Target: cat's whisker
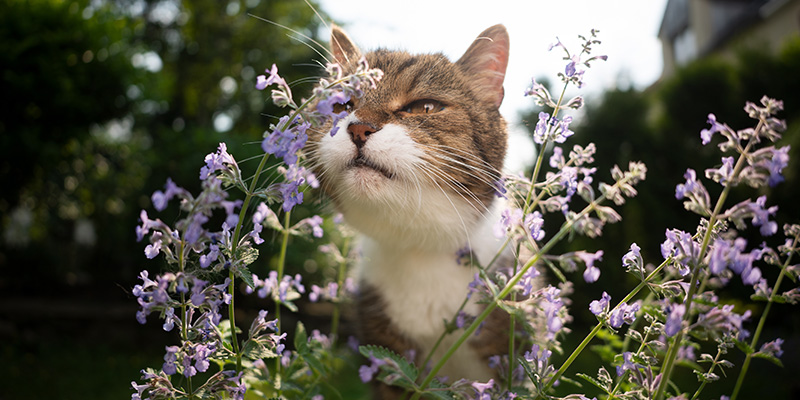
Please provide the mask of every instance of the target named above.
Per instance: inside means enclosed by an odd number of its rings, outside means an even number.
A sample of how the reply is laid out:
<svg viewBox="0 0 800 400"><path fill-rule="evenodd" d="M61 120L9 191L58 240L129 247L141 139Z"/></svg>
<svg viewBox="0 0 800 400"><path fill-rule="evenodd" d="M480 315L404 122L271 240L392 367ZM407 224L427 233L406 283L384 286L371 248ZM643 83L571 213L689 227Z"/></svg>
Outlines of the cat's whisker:
<svg viewBox="0 0 800 400"><path fill-rule="evenodd" d="M442 155L435 153L433 154L429 153L429 155L440 158L441 160L448 161L457 165L465 167L457 170L480 181L490 187L494 186L494 182L486 178L485 175L492 175L492 173L475 167L477 166L470 165L446 155ZM451 167L453 165L447 165Z"/></svg>
<svg viewBox="0 0 800 400"><path fill-rule="evenodd" d="M465 150L441 144L430 144L430 146L438 148L449 153L456 152L460 153L460 156L466 158L470 159L475 162L500 175L502 174L497 168L485 160L481 158L476 155Z"/></svg>
<svg viewBox="0 0 800 400"><path fill-rule="evenodd" d="M312 46L306 42L303 41L289 35L288 36L296 40L300 43L306 46L317 54L327 62L331 61L318 49L324 49L329 55L333 55L328 49L327 51L327 46L323 45L314 39L294 29L271 20L248 13L248 16L255 18L286 30L299 36L300 37L309 41L319 47Z"/></svg>
<svg viewBox="0 0 800 400"><path fill-rule="evenodd" d="M460 182L454 179L444 171L433 165L429 164L422 168L421 168L431 173L447 184L450 189L461 197L477 212L483 214L483 212L488 210L481 200L476 197L473 193ZM432 182L441 188L438 184L438 179L432 179ZM479 210L475 204L478 204L482 206L483 210ZM463 193L469 195L470 199L467 198Z"/></svg>
<svg viewBox="0 0 800 400"><path fill-rule="evenodd" d="M469 240L469 230L460 211L459 207L457 207L448 194L439 184L437 179L435 177L431 177L429 173L433 171L429 171L425 168L418 169L427 175L428 175L430 179L439 189L448 201L453 208L460 222L462 228L464 232L464 236L468 242ZM449 185L446 179L443 181Z"/></svg>

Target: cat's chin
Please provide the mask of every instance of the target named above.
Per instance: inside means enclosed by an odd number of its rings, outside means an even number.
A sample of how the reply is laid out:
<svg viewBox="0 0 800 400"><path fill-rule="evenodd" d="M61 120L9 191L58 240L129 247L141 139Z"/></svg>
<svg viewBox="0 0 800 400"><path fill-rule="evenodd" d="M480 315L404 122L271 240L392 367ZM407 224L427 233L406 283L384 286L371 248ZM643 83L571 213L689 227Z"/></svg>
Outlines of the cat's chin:
<svg viewBox="0 0 800 400"><path fill-rule="evenodd" d="M396 174L388 169L363 156L359 156L348 163L347 168L355 175L356 179L369 178L372 173L377 173L384 176L387 179L394 179Z"/></svg>

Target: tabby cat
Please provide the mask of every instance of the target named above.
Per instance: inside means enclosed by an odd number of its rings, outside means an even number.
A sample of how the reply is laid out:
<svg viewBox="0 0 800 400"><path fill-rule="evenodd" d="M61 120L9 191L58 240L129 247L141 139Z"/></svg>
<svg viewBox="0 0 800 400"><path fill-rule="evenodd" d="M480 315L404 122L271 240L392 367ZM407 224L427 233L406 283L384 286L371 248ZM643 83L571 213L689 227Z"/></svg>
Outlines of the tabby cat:
<svg viewBox="0 0 800 400"><path fill-rule="evenodd" d="M363 55L371 68L380 68L385 76L378 86L343 106L350 114L338 122L338 134L312 138L309 154L323 189L348 223L362 233L362 259L356 273L360 283L357 307L362 344L376 344L406 355L411 349L420 363L444 329L444 321L452 318L466 296L476 270L458 263L456 254L460 249L469 248L473 257L485 265L500 246L491 229L499 214L495 185L500 177L507 146L506 125L498 110L504 95L503 82L508 59L509 39L505 26L497 25L482 32L456 63L441 54L414 55L401 51L378 50L362 53L342 29L333 26L330 52L346 72L353 72ZM486 381L494 376L488 365L489 356L506 353L508 321L500 312L451 358L440 373L451 381L464 378ZM434 364L458 335L452 333L435 354ZM475 316L480 312L481 304L469 304L465 311ZM391 389L382 386L380 398L393 397Z"/></svg>

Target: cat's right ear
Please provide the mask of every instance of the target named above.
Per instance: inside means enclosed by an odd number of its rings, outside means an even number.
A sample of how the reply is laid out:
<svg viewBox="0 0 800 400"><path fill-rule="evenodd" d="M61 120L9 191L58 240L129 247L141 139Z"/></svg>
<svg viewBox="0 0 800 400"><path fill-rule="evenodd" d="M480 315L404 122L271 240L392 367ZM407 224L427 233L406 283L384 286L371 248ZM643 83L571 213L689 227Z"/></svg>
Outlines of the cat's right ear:
<svg viewBox="0 0 800 400"><path fill-rule="evenodd" d="M357 62L362 56L360 51L358 48L344 31L342 28L334 24L331 29L331 41L330 43L331 51L334 57L334 62L343 65L353 62Z"/></svg>
<svg viewBox="0 0 800 400"><path fill-rule="evenodd" d="M471 76L482 94L497 107L501 105L504 95L503 83L508 63L509 51L509 37L506 29L503 25L499 24L487 29L481 33L460 59L455 63Z"/></svg>

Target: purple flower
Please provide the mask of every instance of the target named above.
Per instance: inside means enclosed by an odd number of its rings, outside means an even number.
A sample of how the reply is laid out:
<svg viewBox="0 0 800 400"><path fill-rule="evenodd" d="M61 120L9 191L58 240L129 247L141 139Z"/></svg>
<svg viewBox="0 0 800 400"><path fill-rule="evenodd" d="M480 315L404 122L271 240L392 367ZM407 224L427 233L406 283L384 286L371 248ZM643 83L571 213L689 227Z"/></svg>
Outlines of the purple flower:
<svg viewBox="0 0 800 400"><path fill-rule="evenodd" d="M782 170L788 166L789 158L788 152L791 147L787 145L779 149L774 150L772 153L772 157L766 164L767 167L770 173L768 183L770 187L774 187L779 183L784 181L784 177L782 175Z"/></svg>
<svg viewBox="0 0 800 400"><path fill-rule="evenodd" d="M708 118L707 122L711 125L710 129L705 129L701 130L701 136L702 144L704 145L708 144L711 140L713 134L721 131L725 129L725 126L717 122L716 117L713 113L708 114Z"/></svg>
<svg viewBox="0 0 800 400"><path fill-rule="evenodd" d="M722 166L719 168L713 168L705 170L706 177L726 186L730 183L733 176L734 164L734 157L722 157Z"/></svg>
<svg viewBox="0 0 800 400"><path fill-rule="evenodd" d="M189 377L195 376L197 373L197 369L193 366L191 364L192 358L186 355L185 354L182 360L183 368L183 375L188 378Z"/></svg>
<svg viewBox="0 0 800 400"><path fill-rule="evenodd" d="M576 252L576 255L584 262L586 267L585 271L583 275L584 279L588 284L597 281L600 275L600 270L594 266L594 262L602 260L603 251L600 250L595 253L590 253L583 251Z"/></svg>
<svg viewBox="0 0 800 400"><path fill-rule="evenodd" d="M560 331L563 326L563 322L560 316L558 315L560 310L564 307L564 301L560 298L561 290L551 286L549 286L542 291L543 297L541 300L540 305L546 318L546 323L548 332L547 337L551 340Z"/></svg>
<svg viewBox="0 0 800 400"><path fill-rule="evenodd" d="M765 210L766 196L759 196L755 203L750 203L749 206L753 214L752 224L755 226L760 227L760 232L762 236L770 236L776 233L778 228L776 221L769 221L769 216L773 215L777 212L778 206L773 206L766 209Z"/></svg>
<svg viewBox="0 0 800 400"><path fill-rule="evenodd" d="M190 299L190 301L194 306L199 307L205 302L205 295L204 290L208 282L194 277L194 282L192 288Z"/></svg>
<svg viewBox="0 0 800 400"><path fill-rule="evenodd" d="M536 372L542 379L546 377L555 370L549 363L549 358L552 354L552 352L545 348L541 348L541 352L538 344L534 344L530 351L525 352L523 356L526 362L530 365L532 370Z"/></svg>
<svg viewBox="0 0 800 400"><path fill-rule="evenodd" d="M494 181L492 185L495 190L495 195L499 198L507 199L506 192L507 194L507 190L505 186L505 178L501 178L496 181Z"/></svg>
<svg viewBox="0 0 800 400"><path fill-rule="evenodd" d="M315 284L314 283L311 287L311 291L309 294L309 300L312 302L317 302L320 298L321 293L322 295L322 288L321 288Z"/></svg>
<svg viewBox="0 0 800 400"><path fill-rule="evenodd" d="M468 285L468 292L467 297L470 298L473 293L480 292L482 288L485 288L485 284L480 275L477 271L474 275L474 279Z"/></svg>
<svg viewBox="0 0 800 400"><path fill-rule="evenodd" d="M563 153L563 149L555 145L552 150L553 152L549 160L549 165L553 168L559 169L563 168L566 162Z"/></svg>
<svg viewBox="0 0 800 400"><path fill-rule="evenodd" d="M371 356L369 358L371 362L370 366L362 365L359 369L359 376L363 383L366 383L372 380L374 375L376 374L381 366L386 364L386 362Z"/></svg>
<svg viewBox="0 0 800 400"><path fill-rule="evenodd" d="M539 119L534 130L533 137L534 142L538 144L543 144L545 140L548 128L548 122L550 118L549 114L544 112L540 112L538 116Z"/></svg>
<svg viewBox="0 0 800 400"><path fill-rule="evenodd" d="M558 143L564 143L568 137L573 136L574 132L568 129L569 125L572 122L573 118L572 116L566 116L558 123L559 125L558 133L554 136L554 141Z"/></svg>
<svg viewBox="0 0 800 400"><path fill-rule="evenodd" d="M576 71L576 66L579 61L579 59L577 55L571 58L569 63L566 65L565 70L565 75L570 78L574 76L577 70Z"/></svg>
<svg viewBox="0 0 800 400"><path fill-rule="evenodd" d="M192 244L196 243L208 232L201 226L210 219L208 217L200 213L192 214L190 222L184 234L184 238L187 243Z"/></svg>
<svg viewBox="0 0 800 400"><path fill-rule="evenodd" d="M632 352L623 352L623 364L616 367L616 371L618 376L622 376L625 371L631 370L635 371L638 368L642 367L641 365L633 363L631 360Z"/></svg>
<svg viewBox="0 0 800 400"><path fill-rule="evenodd" d="M666 239L661 246L662 256L666 259L672 256L679 264L679 272L682 276L686 276L690 271L689 265L695 264L699 255L699 247L690 234L682 231L668 229L666 232Z"/></svg>
<svg viewBox="0 0 800 400"><path fill-rule="evenodd" d="M136 231L137 241L141 241L149 232L150 228L152 228L155 223L155 221L149 219L146 211L141 209L140 216L140 220L142 221L142 225L136 227Z"/></svg>
<svg viewBox="0 0 800 400"><path fill-rule="evenodd" d="M266 219L270 217L275 215L273 211L263 202L262 202L257 206L256 211L253 215L252 219L254 224L260 224Z"/></svg>
<svg viewBox="0 0 800 400"><path fill-rule="evenodd" d="M204 159L206 165L201 168L200 173L200 179L204 181L210 177L212 173L218 170L226 170L228 165L234 166L234 169L238 169L238 165L232 156L227 151L227 145L221 141L216 152L207 154Z"/></svg>
<svg viewBox="0 0 800 400"><path fill-rule="evenodd" d="M457 250L455 255L456 261L459 265L468 265L472 258L472 251L468 245L465 246Z"/></svg>
<svg viewBox="0 0 800 400"><path fill-rule="evenodd" d="M166 184L165 193L158 190L152 194L151 199L155 209L158 211L163 211L166 207L169 200L176 195L185 193L186 191L178 186L168 177Z"/></svg>
<svg viewBox="0 0 800 400"><path fill-rule="evenodd" d="M595 300L591 302L589 308L592 313L597 316L603 313L608 311L609 305L611 298L604 290L600 300Z"/></svg>
<svg viewBox="0 0 800 400"><path fill-rule="evenodd" d="M535 279L539 276L540 272L534 267L530 267L523 275L520 280L515 287L517 290L521 290L523 296L529 296L533 290L535 286Z"/></svg>
<svg viewBox="0 0 800 400"><path fill-rule="evenodd" d="M684 175L686 182L682 184L678 184L676 187L675 197L679 200L687 197L697 189L700 184L697 180L696 173L693 169L688 169Z"/></svg>
<svg viewBox="0 0 800 400"><path fill-rule="evenodd" d="M165 312L164 319L165 321L162 327L165 331L171 331L174 327L175 318L174 315L174 308L168 308Z"/></svg>
<svg viewBox="0 0 800 400"><path fill-rule="evenodd" d="M285 80L278 75L277 65L273 64L270 70L266 70L270 77L263 75L259 75L257 78L257 82L256 87L258 90L262 90L269 86L273 84L279 84L277 85L287 86Z"/></svg>
<svg viewBox="0 0 800 400"><path fill-rule="evenodd" d="M164 357L164 362L162 368L163 372L168 375L174 375L177 371L177 353L181 348L177 346L167 346L166 349L167 352Z"/></svg>
<svg viewBox="0 0 800 400"><path fill-rule="evenodd" d="M640 253L640 247L636 243L632 243L630 247L630 251L623 256L622 261L623 266L629 270L635 270L639 271L642 270L643 259Z"/></svg>
<svg viewBox="0 0 800 400"><path fill-rule="evenodd" d="M299 191L299 187L303 182L302 178L300 181L291 181L279 184L279 191L283 199L283 203L282 207L285 212L289 212L297 205L303 203L303 193Z"/></svg>
<svg viewBox="0 0 800 400"><path fill-rule="evenodd" d="M211 244L209 247L210 251L206 254L204 254L199 257L199 261L201 268L208 268L211 264L218 259L220 255L219 246L215 244Z"/></svg>
<svg viewBox="0 0 800 400"><path fill-rule="evenodd" d="M146 246L145 251L144 249L145 254L148 259L152 259L158 255L161 249L162 245L162 240L160 239L164 236L159 232L154 232L151 238L152 243Z"/></svg>
<svg viewBox="0 0 800 400"><path fill-rule="evenodd" d="M667 307L667 313L666 322L664 328L664 334L669 337L671 337L678 333L682 328L682 321L685 311L685 304L672 304Z"/></svg>
<svg viewBox="0 0 800 400"><path fill-rule="evenodd" d="M329 96L319 101L317 105L316 110L320 113L325 116L331 116L335 115L333 109L335 104L345 104L351 99L349 95L343 92L334 92Z"/></svg>
<svg viewBox="0 0 800 400"><path fill-rule="evenodd" d="M775 356L776 357L781 357L783 353L781 347L783 343L783 339L778 338L773 341L769 342L763 344L759 352Z"/></svg>
<svg viewBox="0 0 800 400"><path fill-rule="evenodd" d="M271 154L278 158L282 158L285 164L291 166L297 162L297 152L304 147L308 137L305 132L311 125L307 122L303 122L296 126L294 120L290 125L288 116L284 116L279 121L272 132L263 139L262 144L262 148L265 153Z"/></svg>
<svg viewBox="0 0 800 400"><path fill-rule="evenodd" d="M718 335L731 335L735 337L739 340L743 340L750 335L748 331L743 329L743 321L750 317L751 313L748 309L742 314L734 313L734 305L724 305L713 308L707 312L699 315L695 325Z"/></svg>
<svg viewBox="0 0 800 400"><path fill-rule="evenodd" d="M492 378L486 383L473 382L471 385L476 391L477 396L475 400L489 400L493 399L488 391L494 387L494 382Z"/></svg>
<svg viewBox="0 0 800 400"><path fill-rule="evenodd" d="M609 324L614 328L620 328L624 323L630 325L636 320L635 314L639 311L640 307L639 301L630 305L622 301L614 310L612 310L609 316Z"/></svg>
<svg viewBox="0 0 800 400"><path fill-rule="evenodd" d="M321 226L323 222L323 218L317 215L315 215L307 220L312 229L312 235L317 238L321 238L323 235L323 230Z"/></svg>
<svg viewBox="0 0 800 400"><path fill-rule="evenodd" d="M533 213L529 214L525 217L524 224L530 235L532 239L536 241L540 241L544 238L545 234L543 227L544 221L540 212L535 210Z"/></svg>
<svg viewBox="0 0 800 400"><path fill-rule="evenodd" d="M523 219L522 210L516 208L514 209L505 209L501 214L501 218L498 222L494 227L494 233L496 237L501 239L505 237L507 233L521 223L522 219Z"/></svg>

